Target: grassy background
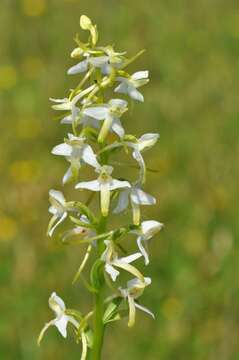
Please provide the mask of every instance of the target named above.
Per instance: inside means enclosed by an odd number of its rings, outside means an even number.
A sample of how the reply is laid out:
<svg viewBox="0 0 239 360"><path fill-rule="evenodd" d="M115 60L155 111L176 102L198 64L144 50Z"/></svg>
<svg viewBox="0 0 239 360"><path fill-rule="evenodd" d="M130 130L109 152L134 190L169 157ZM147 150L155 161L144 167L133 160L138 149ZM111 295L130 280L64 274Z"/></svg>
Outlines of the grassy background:
<svg viewBox="0 0 239 360"><path fill-rule="evenodd" d="M50 155L51 148L60 141L67 129L53 121L48 98L65 96L67 89L76 83L77 79L65 75L66 70L72 63L69 54L74 45L72 39L78 28L79 15L86 13L98 24L102 44L115 43L118 50L127 50L131 55L143 47L148 52L133 66L132 70L150 69L152 81L144 91L146 104L135 104L132 115L127 120L128 130L138 135L146 131L159 131L161 135L160 143L146 156L149 166L160 170L159 174L151 174L146 189L158 197L159 206L145 210L144 217L151 217L166 223L165 231L151 243L151 264L146 270L153 280L153 286L144 293L143 302L158 315L155 322L138 312L136 328L129 330L125 322L112 325L107 332L104 359L185 360L239 360L238 336L239 332L238 220L238 145L239 41L239 8L237 0L202 0L198 1L174 0L82 0L1 0L0 25L0 107L1 111L0 132L0 170L1 174L0 199L0 281L1 285L0 310L0 358L23 360L80 359L79 347L70 340L64 341L53 327L48 333L40 349L36 348L36 338L42 326L52 315L46 304L51 291L56 290L66 301L68 305L87 311L90 307L90 300L80 284L72 288L70 282L81 257L81 249L62 249L44 236L49 216L47 212L49 188L59 188L61 177L66 167L65 162ZM70 194L70 188L64 191Z"/></svg>

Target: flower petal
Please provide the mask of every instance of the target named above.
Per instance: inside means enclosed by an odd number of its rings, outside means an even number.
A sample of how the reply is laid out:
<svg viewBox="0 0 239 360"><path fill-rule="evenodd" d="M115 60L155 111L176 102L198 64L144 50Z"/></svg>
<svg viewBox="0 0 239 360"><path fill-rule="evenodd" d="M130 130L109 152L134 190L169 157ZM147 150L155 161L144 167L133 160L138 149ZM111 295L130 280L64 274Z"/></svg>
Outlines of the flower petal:
<svg viewBox="0 0 239 360"><path fill-rule="evenodd" d="M93 57L89 58L89 62L94 66L96 67L100 67L107 63L109 59L109 57L107 56L99 56L97 57Z"/></svg>
<svg viewBox="0 0 239 360"><path fill-rule="evenodd" d="M143 306L138 304L138 303L135 302L135 307L148 314L154 319L155 319L155 315L147 308Z"/></svg>
<svg viewBox="0 0 239 360"><path fill-rule="evenodd" d="M72 167L70 166L64 175L62 181L63 181L63 185L64 185L70 181L72 179L73 175L72 171Z"/></svg>
<svg viewBox="0 0 239 360"><path fill-rule="evenodd" d="M117 214L123 211L128 207L129 199L129 190L126 189L126 190L121 191L119 195L118 202L117 206L116 207L113 211L113 213Z"/></svg>
<svg viewBox="0 0 239 360"><path fill-rule="evenodd" d="M128 91L128 83L124 82L121 82L114 90L114 92L123 93L127 93Z"/></svg>
<svg viewBox="0 0 239 360"><path fill-rule="evenodd" d="M67 216L67 212L64 212L62 216L60 217L59 221L56 222L55 225L48 230L48 235L51 237L53 234L55 230L60 224L60 223L64 221Z"/></svg>
<svg viewBox="0 0 239 360"><path fill-rule="evenodd" d="M54 324L57 328L63 337L66 338L67 336L67 331L68 317L66 315L62 315L61 317L54 320Z"/></svg>
<svg viewBox="0 0 239 360"><path fill-rule="evenodd" d="M129 96L133 99L141 102L144 102L144 98L142 94L134 87L133 86L129 86L128 89Z"/></svg>
<svg viewBox="0 0 239 360"><path fill-rule="evenodd" d="M138 163L140 168L140 172L139 181L140 183L144 183L146 178L146 168L145 163L143 157L139 151L138 150L134 150L132 154L134 158Z"/></svg>
<svg viewBox="0 0 239 360"><path fill-rule="evenodd" d="M61 143L63 144L60 144L56 146L52 149L52 154L56 155L65 156L71 156L72 150L72 146L69 145L65 143Z"/></svg>
<svg viewBox="0 0 239 360"><path fill-rule="evenodd" d="M148 265L149 263L149 259L148 254L142 244L143 239L142 236L139 236L137 239L137 244L139 249L145 260L145 265Z"/></svg>
<svg viewBox="0 0 239 360"><path fill-rule="evenodd" d="M137 80L146 79L149 77L149 71L145 70L147 71L139 71L134 73L131 77L133 80Z"/></svg>
<svg viewBox="0 0 239 360"><path fill-rule="evenodd" d="M156 203L156 199L152 196L148 194L139 188L135 187L134 189L133 187L131 194L130 193L131 199L131 201L135 203L135 204L144 205L152 205Z"/></svg>
<svg viewBox="0 0 239 360"><path fill-rule="evenodd" d="M142 135L139 139L139 143L138 145L139 151L142 151L146 149L150 148L155 145L159 138L159 134L157 133L149 133Z"/></svg>
<svg viewBox="0 0 239 360"><path fill-rule="evenodd" d="M92 166L96 168L100 166L92 149L91 146L87 145L83 148L82 158L84 161L85 162Z"/></svg>
<svg viewBox="0 0 239 360"><path fill-rule="evenodd" d="M116 118L114 118L112 125L112 129L121 139L125 135L125 131L122 125L120 120Z"/></svg>
<svg viewBox="0 0 239 360"><path fill-rule="evenodd" d="M75 187L75 189L87 189L93 191L100 191L100 184L98 180L92 180L94 181L82 182L78 183Z"/></svg>
<svg viewBox="0 0 239 360"><path fill-rule="evenodd" d="M58 190L51 189L49 192L49 194L50 200L54 200L53 199L57 201L62 205L64 206L65 204L65 198L62 192L60 191L56 191Z"/></svg>
<svg viewBox="0 0 239 360"><path fill-rule="evenodd" d="M111 179L110 185L110 189L111 191L119 188L127 188L125 187L129 188L131 187L130 183L127 181L122 181L114 179L112 181Z"/></svg>
<svg viewBox="0 0 239 360"><path fill-rule="evenodd" d="M84 114L94 118L98 120L104 120L107 116L109 113L109 108L105 105L101 105L103 106L91 107L87 108L84 110Z"/></svg>
<svg viewBox="0 0 239 360"><path fill-rule="evenodd" d="M88 68L88 60L84 60L82 61L68 69L67 74L70 75L74 75L79 73L86 72Z"/></svg>
<svg viewBox="0 0 239 360"><path fill-rule="evenodd" d="M144 277L143 276L139 271L138 269L131 265L127 263L126 263L120 259L115 259L117 260L112 261L112 265L120 268L132 274L142 281L144 281Z"/></svg>
<svg viewBox="0 0 239 360"><path fill-rule="evenodd" d="M130 263L136 260L142 256L142 254L138 252L136 253L135 253L126 257L123 257L118 260L125 262L126 263Z"/></svg>
<svg viewBox="0 0 239 360"><path fill-rule="evenodd" d="M118 270L117 270L111 265L107 263L105 265L105 270L110 276L113 281L116 281L117 278L120 273Z"/></svg>

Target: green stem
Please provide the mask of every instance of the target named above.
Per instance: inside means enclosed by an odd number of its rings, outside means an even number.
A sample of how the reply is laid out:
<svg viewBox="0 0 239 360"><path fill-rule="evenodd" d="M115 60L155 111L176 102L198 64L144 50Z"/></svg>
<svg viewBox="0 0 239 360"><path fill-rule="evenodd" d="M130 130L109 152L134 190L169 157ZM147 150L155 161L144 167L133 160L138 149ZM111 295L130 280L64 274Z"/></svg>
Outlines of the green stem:
<svg viewBox="0 0 239 360"><path fill-rule="evenodd" d="M104 308L103 285L102 286L95 294L95 300L94 323L94 340L92 352L92 360L100 360L101 358L101 354L103 345L104 335L104 327L103 320ZM107 217L102 216L99 225L98 230L98 234L102 234L106 231L106 227ZM104 239L97 241L97 248L98 256L100 259L100 257L104 250ZM99 275L101 278L101 283L104 284L104 279L103 268Z"/></svg>

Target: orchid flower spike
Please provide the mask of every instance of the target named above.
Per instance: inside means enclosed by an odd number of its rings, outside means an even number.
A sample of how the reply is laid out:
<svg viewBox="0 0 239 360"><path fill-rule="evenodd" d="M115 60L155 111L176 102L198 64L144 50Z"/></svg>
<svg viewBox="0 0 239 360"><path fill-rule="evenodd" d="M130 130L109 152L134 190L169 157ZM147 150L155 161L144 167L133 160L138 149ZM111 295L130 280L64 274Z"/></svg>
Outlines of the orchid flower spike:
<svg viewBox="0 0 239 360"><path fill-rule="evenodd" d="M127 94L133 99L141 102L145 101L143 95L136 89L148 83L149 81L148 76L149 78L149 72L147 71L139 71L128 77L117 77L117 80L121 83L115 88L115 92Z"/></svg>
<svg viewBox="0 0 239 360"><path fill-rule="evenodd" d="M127 101L120 99L111 99L107 104L103 104L92 107L87 108L84 110L84 114L97 120L100 121L104 120L104 122L98 137L99 142L103 142L108 134L109 130L111 130L117 134L121 139L125 133L121 123L120 118L127 110Z"/></svg>
<svg viewBox="0 0 239 360"><path fill-rule="evenodd" d="M72 316L66 314L66 307L64 301L54 292L50 295L49 302L49 307L52 309L56 316L56 318L47 323L46 324L41 331L38 340L38 345L40 345L40 343L47 329L51 326L56 326L61 335L65 338L67 337L67 327L68 323L72 324L76 330L78 329L79 325L78 321Z"/></svg>
<svg viewBox="0 0 239 360"><path fill-rule="evenodd" d="M106 262L105 263L105 270L110 276L113 281L117 281L116 280L120 272L114 268L118 268L122 269L132 274L138 278L142 280L143 276L135 267L131 265L131 261L132 262L136 260L142 256L142 254L138 252L128 256L119 258L117 253L113 242L108 240L103 241L105 242L106 248L101 257L102 261Z"/></svg>
<svg viewBox="0 0 239 360"><path fill-rule="evenodd" d="M69 133L68 135L68 139L65 140L65 142L54 147L51 153L55 155L65 156L70 163L71 164L63 178L63 184L64 184L71 180L77 178L78 174L83 162L87 163L95 168L100 166L92 149L90 145L86 144L85 143L86 138L82 137L77 137Z"/></svg>
<svg viewBox="0 0 239 360"><path fill-rule="evenodd" d="M113 167L111 166L103 165L96 169L95 171L100 174L99 176L96 180L84 182L80 182L74 187L77 189L86 189L97 192L100 192L101 211L103 216L107 216L109 211L110 201L110 192L117 189L126 188L130 188L131 184L127 181L123 181L117 180L112 178L111 175L113 171Z"/></svg>
<svg viewBox="0 0 239 360"><path fill-rule="evenodd" d="M128 207L129 201L130 201L133 213L133 222L135 225L139 225L140 221L140 205L153 205L156 203L156 199L152 196L143 191L138 184L134 184L136 185L132 185L130 189L126 189L120 192L117 205L113 212L117 214L123 211Z"/></svg>
<svg viewBox="0 0 239 360"><path fill-rule="evenodd" d="M65 220L68 214L68 211L73 210L73 209L69 207L62 192L53 189L49 191L49 200L51 204L49 208L49 212L53 215L49 223L48 227L47 234L51 237L57 226Z"/></svg>
<svg viewBox="0 0 239 360"><path fill-rule="evenodd" d="M151 220L147 220L149 221L144 221L142 222L139 230L133 230L131 233L138 235L137 240L137 244L139 249L145 260L145 265L149 265L149 258L148 254L143 246L142 242L146 242L149 240L158 232L162 229L163 225L163 224L157 221Z"/></svg>
<svg viewBox="0 0 239 360"><path fill-rule="evenodd" d="M127 289L119 288L120 293L122 297L128 300L129 312L129 317L128 326L131 327L135 324L136 308L148 314L154 318L155 318L153 313L150 310L143 306L138 304L135 300L139 298L143 293L145 288L146 287L151 284L151 279L148 277L144 277L143 281L138 279L139 278L135 278L127 282Z"/></svg>

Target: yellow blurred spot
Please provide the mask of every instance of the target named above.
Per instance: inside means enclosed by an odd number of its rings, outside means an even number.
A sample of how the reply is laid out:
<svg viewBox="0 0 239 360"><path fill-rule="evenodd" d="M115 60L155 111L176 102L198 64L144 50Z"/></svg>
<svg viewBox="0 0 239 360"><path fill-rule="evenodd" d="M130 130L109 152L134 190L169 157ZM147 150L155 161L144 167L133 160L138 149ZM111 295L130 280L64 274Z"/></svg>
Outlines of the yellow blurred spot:
<svg viewBox="0 0 239 360"><path fill-rule="evenodd" d="M40 74L44 67L44 65L41 59L36 57L26 57L23 62L22 64L22 68L24 75L28 78L32 79L37 78Z"/></svg>
<svg viewBox="0 0 239 360"><path fill-rule="evenodd" d="M1 216L0 219L0 240L2 241L6 241L11 239L15 237L17 232L17 226L16 222L12 219L6 216Z"/></svg>
<svg viewBox="0 0 239 360"><path fill-rule="evenodd" d="M20 118L16 124L16 136L20 138L25 138L29 139L37 137L41 132L42 129L40 121L38 119L30 118Z"/></svg>
<svg viewBox="0 0 239 360"><path fill-rule="evenodd" d="M37 16L41 16L45 11L47 6L46 0L22 0L22 5L23 11L25 14L25 15L33 17Z"/></svg>
<svg viewBox="0 0 239 360"><path fill-rule="evenodd" d="M13 66L9 65L5 65L7 66L1 66L0 69L0 90L5 90L13 88L16 84L17 80L17 74L16 70Z"/></svg>
<svg viewBox="0 0 239 360"><path fill-rule="evenodd" d="M31 182L37 177L38 173L37 163L33 161L16 161L10 165L10 167L9 171L12 178L17 182Z"/></svg>
<svg viewBox="0 0 239 360"><path fill-rule="evenodd" d="M168 298L162 306L162 311L164 315L167 319L172 319L179 316L181 314L182 310L182 306L181 302L177 299L173 297L169 298L169 300Z"/></svg>

